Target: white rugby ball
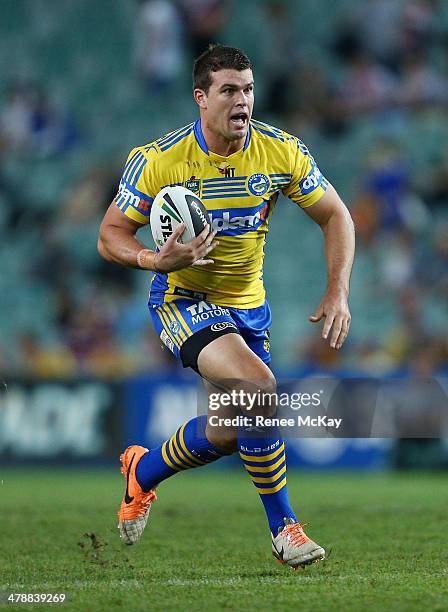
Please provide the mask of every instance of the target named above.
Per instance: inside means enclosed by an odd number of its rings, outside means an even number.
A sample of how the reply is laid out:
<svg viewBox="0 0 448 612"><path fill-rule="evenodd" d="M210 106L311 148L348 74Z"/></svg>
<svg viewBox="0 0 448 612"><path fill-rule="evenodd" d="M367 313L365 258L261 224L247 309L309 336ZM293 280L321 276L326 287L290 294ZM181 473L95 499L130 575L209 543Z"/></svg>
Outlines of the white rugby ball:
<svg viewBox="0 0 448 612"><path fill-rule="evenodd" d="M163 246L168 238L181 223L185 223L185 229L179 240L181 242L185 244L200 234L207 225L210 227L210 220L207 211L202 202L193 192L188 189L181 186L169 186L163 188L156 196L151 206L150 219L150 224L153 238L155 243L159 248Z"/></svg>

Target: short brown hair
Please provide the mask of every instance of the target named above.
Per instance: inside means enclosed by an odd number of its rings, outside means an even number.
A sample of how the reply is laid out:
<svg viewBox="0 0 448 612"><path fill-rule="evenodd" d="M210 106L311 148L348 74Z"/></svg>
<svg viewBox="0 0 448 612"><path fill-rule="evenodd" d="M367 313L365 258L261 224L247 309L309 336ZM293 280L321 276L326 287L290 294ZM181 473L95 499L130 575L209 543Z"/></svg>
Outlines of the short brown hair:
<svg viewBox="0 0 448 612"><path fill-rule="evenodd" d="M207 93L212 83L212 72L216 72L223 69L232 69L241 71L252 68L250 60L244 51L238 48L217 44L210 44L207 50L205 51L195 60L193 70L193 89L199 88Z"/></svg>

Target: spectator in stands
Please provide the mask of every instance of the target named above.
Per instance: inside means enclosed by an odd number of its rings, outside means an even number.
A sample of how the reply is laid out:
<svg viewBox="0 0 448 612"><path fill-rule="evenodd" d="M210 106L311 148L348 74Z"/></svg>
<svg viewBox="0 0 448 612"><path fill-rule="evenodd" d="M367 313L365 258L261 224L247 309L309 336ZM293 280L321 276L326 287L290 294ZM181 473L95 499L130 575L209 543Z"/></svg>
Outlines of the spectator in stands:
<svg viewBox="0 0 448 612"><path fill-rule="evenodd" d="M392 72L374 60L357 40L353 40L351 48L347 47L344 52L345 56L345 69L342 78L337 87L336 108L339 114L346 120L355 120L358 116L370 113L381 113L391 108L394 99L398 81Z"/></svg>
<svg viewBox="0 0 448 612"><path fill-rule="evenodd" d="M398 34L398 40L402 56L415 55L428 50L435 44L439 33L440 23L440 3L436 0L409 0L402 4L402 12L400 22L400 30Z"/></svg>
<svg viewBox="0 0 448 612"><path fill-rule="evenodd" d="M440 153L440 159L432 164L431 168L423 176L419 177L418 185L420 193L431 209L436 210L443 210L448 205L448 145Z"/></svg>
<svg viewBox="0 0 448 612"><path fill-rule="evenodd" d="M44 157L67 152L75 146L79 139L78 129L71 115L53 101L46 90L31 83L16 82L11 84L6 102L0 114L0 139L9 150L20 155Z"/></svg>
<svg viewBox="0 0 448 612"><path fill-rule="evenodd" d="M441 73L426 60L425 56L421 53L415 53L406 55L402 69L400 79L400 86L397 91L395 100L398 106L405 108L409 108L418 109L428 105L435 106L448 104L448 82Z"/></svg>
<svg viewBox="0 0 448 612"><path fill-rule="evenodd" d="M136 45L135 52L137 65L151 95L156 96L169 93L179 75L182 62L182 48L180 16L174 3L169 0L143 0L141 4L137 18L137 30L135 39Z"/></svg>
<svg viewBox="0 0 448 612"><path fill-rule="evenodd" d="M28 331L23 331L19 336L19 340L18 373L25 378L42 378L46 379L57 378L62 378L66 379L80 374L77 370L76 361L68 347L55 341L41 342L35 333Z"/></svg>
<svg viewBox="0 0 448 612"><path fill-rule="evenodd" d="M293 97L292 86L295 80L295 72L294 68L298 58L298 48L295 40L296 32L291 23L291 17L288 4L281 0L270 0L264 4L265 22L264 43L267 53L264 61L265 69L265 97L264 111L271 114L282 114L290 110L295 101Z"/></svg>
<svg viewBox="0 0 448 612"><path fill-rule="evenodd" d="M448 220L436 223L432 228L431 236L429 240L425 241L423 247L418 254L416 269L416 278L421 285L422 289L431 290L435 293L444 304L448 304Z"/></svg>
<svg viewBox="0 0 448 612"><path fill-rule="evenodd" d="M411 163L404 148L392 139L382 138L372 143L371 147L367 152L367 166L362 184L354 205L356 210L360 202L368 202L376 207L378 212L378 233L384 232L405 230L413 233L424 229L429 220L429 213L426 206L417 193L412 180L413 176Z"/></svg>
<svg viewBox="0 0 448 612"><path fill-rule="evenodd" d="M393 68L397 66L397 42L401 18L401 8L399 3L388 0L364 0L360 2L355 2L343 5L344 9L339 18L339 38L355 33L366 51L370 55L383 65Z"/></svg>
<svg viewBox="0 0 448 612"><path fill-rule="evenodd" d="M219 42L220 36L230 17L228 0L177 0L178 5L182 13L192 57L197 57L207 48L210 43L215 43Z"/></svg>

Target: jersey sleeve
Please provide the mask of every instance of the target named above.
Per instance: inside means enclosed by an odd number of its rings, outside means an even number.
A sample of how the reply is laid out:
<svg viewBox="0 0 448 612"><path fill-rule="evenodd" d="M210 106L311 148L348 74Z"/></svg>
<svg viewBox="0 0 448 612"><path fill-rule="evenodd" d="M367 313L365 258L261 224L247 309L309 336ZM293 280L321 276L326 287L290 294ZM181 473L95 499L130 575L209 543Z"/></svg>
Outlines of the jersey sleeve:
<svg viewBox="0 0 448 612"><path fill-rule="evenodd" d="M284 195L288 197L302 208L309 207L318 201L324 194L328 187L328 182L322 174L305 144L299 138L294 138L293 142L296 149L291 151L292 165L292 177L290 182L283 190Z"/></svg>
<svg viewBox="0 0 448 612"><path fill-rule="evenodd" d="M133 149L130 153L125 164L119 185L118 191L114 201L118 207L126 216L140 224L149 224L150 208L155 196L152 177L154 173L153 170L154 161L150 153L146 148L139 147Z"/></svg>

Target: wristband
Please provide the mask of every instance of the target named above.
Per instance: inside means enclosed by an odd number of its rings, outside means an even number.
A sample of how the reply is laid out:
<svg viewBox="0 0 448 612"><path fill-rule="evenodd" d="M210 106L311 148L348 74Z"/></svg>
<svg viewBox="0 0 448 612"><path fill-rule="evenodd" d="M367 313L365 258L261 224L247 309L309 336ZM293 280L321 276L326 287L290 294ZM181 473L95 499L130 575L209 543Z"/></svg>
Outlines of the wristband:
<svg viewBox="0 0 448 612"><path fill-rule="evenodd" d="M146 255L150 253L154 255L152 268L154 272L158 272L158 270L155 264L155 257L156 253L148 249L142 249L142 250L138 252L137 257L136 256L138 266L142 269L149 269L144 266L144 260L146 256Z"/></svg>

